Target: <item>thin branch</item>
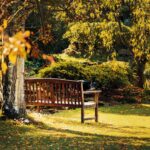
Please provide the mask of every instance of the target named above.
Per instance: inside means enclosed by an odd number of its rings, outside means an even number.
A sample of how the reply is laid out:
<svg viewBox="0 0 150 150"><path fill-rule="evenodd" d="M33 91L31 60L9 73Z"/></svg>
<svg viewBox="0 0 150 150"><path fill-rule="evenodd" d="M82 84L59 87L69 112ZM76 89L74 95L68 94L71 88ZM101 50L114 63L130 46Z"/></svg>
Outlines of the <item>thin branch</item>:
<svg viewBox="0 0 150 150"><path fill-rule="evenodd" d="M43 15L43 11L41 10L40 3L38 0L36 0L37 8L39 12L41 24L42 26L43 34L44 36L44 22Z"/></svg>
<svg viewBox="0 0 150 150"><path fill-rule="evenodd" d="M15 14L8 19L8 23L9 23L17 16L19 12L23 10L27 5L28 7L28 4L27 4L23 6L15 12Z"/></svg>
<svg viewBox="0 0 150 150"><path fill-rule="evenodd" d="M0 16L0 19L2 19L4 12L3 6L6 4L6 0L4 0L2 4L1 5L0 9L2 12Z"/></svg>

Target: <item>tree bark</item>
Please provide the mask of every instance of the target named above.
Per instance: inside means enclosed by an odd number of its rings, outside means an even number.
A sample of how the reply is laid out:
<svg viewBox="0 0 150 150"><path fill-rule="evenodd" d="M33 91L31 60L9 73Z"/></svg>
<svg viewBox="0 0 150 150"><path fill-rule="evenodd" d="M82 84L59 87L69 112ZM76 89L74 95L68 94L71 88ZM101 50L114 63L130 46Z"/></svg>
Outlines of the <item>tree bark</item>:
<svg viewBox="0 0 150 150"><path fill-rule="evenodd" d="M24 99L24 64L24 59L22 58L17 58L17 63L15 66L11 64L9 64L8 70L4 76L3 77L3 104L2 108L3 116L4 114L7 118L11 118L11 119L15 118L24 117L26 113L26 109Z"/></svg>
<svg viewBox="0 0 150 150"><path fill-rule="evenodd" d="M14 89L15 83L15 78L16 78L15 74L14 74L16 70L14 66L11 64L9 64L9 61L7 57L5 61L7 62L7 64L8 68L6 74L4 74L2 78L3 90L2 89L3 95L3 102L2 109L3 115L4 115L9 118L16 118L18 116L17 113L14 108L13 105L15 98L14 94L15 92L15 87Z"/></svg>
<svg viewBox="0 0 150 150"><path fill-rule="evenodd" d="M19 115L24 116L25 116L26 112L26 108L24 98L24 58L22 58L18 57L17 60L17 74L16 85L15 100L14 104L15 108L15 109L18 113Z"/></svg>
<svg viewBox="0 0 150 150"><path fill-rule="evenodd" d="M138 86L142 88L144 87L145 78L144 77L144 73L146 62L147 61L137 61L137 68L138 82Z"/></svg>

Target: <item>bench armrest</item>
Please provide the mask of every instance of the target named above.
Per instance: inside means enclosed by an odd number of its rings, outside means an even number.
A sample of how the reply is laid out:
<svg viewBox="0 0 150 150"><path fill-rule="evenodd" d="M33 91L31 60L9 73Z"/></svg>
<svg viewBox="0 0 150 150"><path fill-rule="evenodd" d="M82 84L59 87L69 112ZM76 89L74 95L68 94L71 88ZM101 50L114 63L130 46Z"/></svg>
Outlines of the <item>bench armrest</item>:
<svg viewBox="0 0 150 150"><path fill-rule="evenodd" d="M83 94L86 95L90 94L94 95L94 99L95 103L97 103L98 105L99 96L101 92L101 90L90 90L88 91L83 91Z"/></svg>

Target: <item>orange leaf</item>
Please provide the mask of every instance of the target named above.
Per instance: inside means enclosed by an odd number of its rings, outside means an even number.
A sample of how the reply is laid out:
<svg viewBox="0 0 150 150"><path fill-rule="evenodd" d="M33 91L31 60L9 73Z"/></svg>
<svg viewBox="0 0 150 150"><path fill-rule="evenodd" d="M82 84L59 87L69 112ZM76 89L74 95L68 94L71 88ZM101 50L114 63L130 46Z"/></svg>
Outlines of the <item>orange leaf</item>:
<svg viewBox="0 0 150 150"><path fill-rule="evenodd" d="M43 59L47 59L47 55L45 54L42 55Z"/></svg>

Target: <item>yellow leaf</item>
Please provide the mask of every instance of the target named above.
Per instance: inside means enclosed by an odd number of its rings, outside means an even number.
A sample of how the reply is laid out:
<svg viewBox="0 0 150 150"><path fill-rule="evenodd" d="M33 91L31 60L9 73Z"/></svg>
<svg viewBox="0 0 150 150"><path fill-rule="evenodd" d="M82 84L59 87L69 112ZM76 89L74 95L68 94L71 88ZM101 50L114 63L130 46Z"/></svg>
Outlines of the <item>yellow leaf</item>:
<svg viewBox="0 0 150 150"><path fill-rule="evenodd" d="M90 13L90 17L93 18L95 17L94 13Z"/></svg>
<svg viewBox="0 0 150 150"><path fill-rule="evenodd" d="M3 24L4 29L8 28L7 27L7 23L8 24L7 20L4 19Z"/></svg>
<svg viewBox="0 0 150 150"><path fill-rule="evenodd" d="M24 34L25 37L29 37L30 35L30 31L26 31Z"/></svg>
<svg viewBox="0 0 150 150"><path fill-rule="evenodd" d="M5 62L2 62L2 67L1 65L2 69L2 72L5 74L7 70L7 66Z"/></svg>
<svg viewBox="0 0 150 150"><path fill-rule="evenodd" d="M11 62L11 63L15 64L16 62L16 60L17 56L13 53L11 52L9 55L9 59Z"/></svg>
<svg viewBox="0 0 150 150"><path fill-rule="evenodd" d="M28 43L26 43L27 53L29 53L31 48L31 45Z"/></svg>
<svg viewBox="0 0 150 150"><path fill-rule="evenodd" d="M26 59L26 51L23 50L20 56L22 56L22 58Z"/></svg>

